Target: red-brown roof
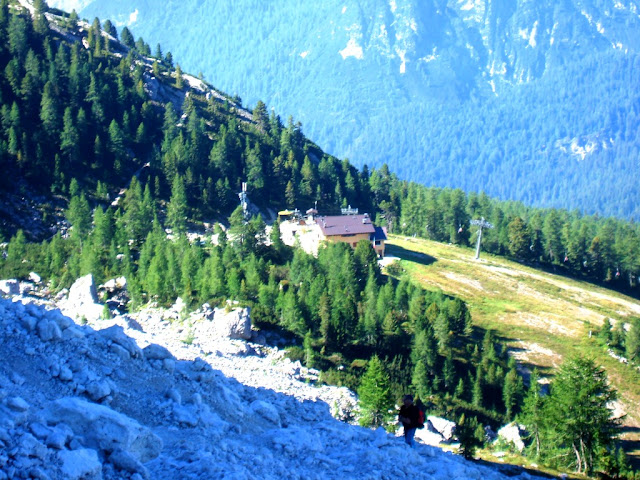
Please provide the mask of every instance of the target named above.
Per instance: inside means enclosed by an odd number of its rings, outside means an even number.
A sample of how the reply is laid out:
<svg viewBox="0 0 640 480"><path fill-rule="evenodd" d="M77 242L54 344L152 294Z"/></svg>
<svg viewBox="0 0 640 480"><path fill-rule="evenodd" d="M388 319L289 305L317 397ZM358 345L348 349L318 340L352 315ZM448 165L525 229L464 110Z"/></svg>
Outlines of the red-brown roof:
<svg viewBox="0 0 640 480"><path fill-rule="evenodd" d="M355 234L370 234L375 232L375 228L371 220L368 215L344 215L342 216L326 216L318 217L316 220L322 232L325 237L331 236Z"/></svg>

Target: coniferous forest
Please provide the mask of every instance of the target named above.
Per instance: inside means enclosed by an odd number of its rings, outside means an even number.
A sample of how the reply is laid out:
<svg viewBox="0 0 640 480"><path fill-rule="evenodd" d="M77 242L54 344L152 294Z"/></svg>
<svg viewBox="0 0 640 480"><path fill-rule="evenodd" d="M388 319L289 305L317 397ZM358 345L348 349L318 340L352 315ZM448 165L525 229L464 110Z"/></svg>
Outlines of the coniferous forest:
<svg viewBox="0 0 640 480"><path fill-rule="evenodd" d="M358 169L325 153L302 133L302 126L291 118L284 122L261 101L250 112L235 99L182 72L172 53L148 45L125 27L119 33L110 21L79 23L76 15L49 9L43 0L36 0L33 15L6 0L0 0L0 161L3 205L27 196L36 205L40 222L56 228L42 231L2 210L0 234L7 243L0 264L1 278L23 278L36 270L56 291L69 286L79 277L91 272L98 284L121 274L127 278L130 310L152 302L170 306L179 295L190 307L234 300L251 307L255 326L283 329L295 342L288 355L320 370L322 381L358 389L363 400L362 421L371 425L386 419L375 405L391 405L402 393L412 389L432 410L458 419L468 454L484 437L477 432L479 423L496 426L518 418L533 429L531 453L551 463L589 473L595 468L626 469L625 459L614 442L616 426L603 417L596 437L592 431L560 432L552 419L563 415L556 402L543 399L534 380L526 389L515 364L493 333L475 328L464 301L424 289L402 277L381 273L369 241L354 248L332 243L315 257L282 244L277 221L267 230L261 214L246 220L236 198L243 182L248 182L248 195L261 212L316 206L321 213L332 214L349 204L371 214L390 231L468 246L476 240L470 220L484 217L495 227L483 233L484 250L638 295L640 232L637 225L622 220L586 216L561 210L541 210L457 190L430 188L398 179L385 165L378 170ZM594 392L613 399L603 372L585 360L569 362L549 395L571 409L569 386L576 385L576 371L592 371L598 383L584 385L586 398ZM589 446L576 457L566 456L578 436ZM210 229L218 221L229 227Z"/></svg>

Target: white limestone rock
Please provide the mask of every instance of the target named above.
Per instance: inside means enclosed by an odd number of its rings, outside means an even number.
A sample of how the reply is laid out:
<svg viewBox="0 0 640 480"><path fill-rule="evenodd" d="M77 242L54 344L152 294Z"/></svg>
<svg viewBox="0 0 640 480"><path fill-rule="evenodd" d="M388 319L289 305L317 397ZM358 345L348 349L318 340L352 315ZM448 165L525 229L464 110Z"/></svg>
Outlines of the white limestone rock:
<svg viewBox="0 0 640 480"><path fill-rule="evenodd" d="M72 438L73 434L72 430L68 426L61 424L53 428L52 431L45 441L45 445L50 448L58 450L63 450L68 441Z"/></svg>
<svg viewBox="0 0 640 480"><path fill-rule="evenodd" d="M61 365L60 370L58 377L61 381L66 382L70 382L73 378L73 374L70 368L66 365Z"/></svg>
<svg viewBox="0 0 640 480"><path fill-rule="evenodd" d="M157 360L174 359L174 357L171 353L167 348L157 344L148 344L143 350L144 358L151 360Z"/></svg>
<svg viewBox="0 0 640 480"><path fill-rule="evenodd" d="M45 445L39 441L32 434L26 433L19 438L18 443L19 453L24 456L28 457L32 457L41 459L45 458L47 453L47 449Z"/></svg>
<svg viewBox="0 0 640 480"><path fill-rule="evenodd" d="M228 312L224 309L215 309L213 324L213 331L214 335L224 338L249 340L251 337L251 325L250 308L236 308Z"/></svg>
<svg viewBox="0 0 640 480"><path fill-rule="evenodd" d="M126 278L122 276L114 279L110 279L101 287L110 292L114 292L118 290L127 290L127 282Z"/></svg>
<svg viewBox="0 0 640 480"><path fill-rule="evenodd" d="M428 428L428 425L425 425L425 428L416 430L415 439L419 441L424 444L433 446L437 446L445 441L443 436L439 433L432 430Z"/></svg>
<svg viewBox="0 0 640 480"><path fill-rule="evenodd" d="M122 327L118 325L114 325L98 332L104 338L114 343L119 345L127 351L131 357L142 357L143 355L142 351L135 341L126 335Z"/></svg>
<svg viewBox="0 0 640 480"><path fill-rule="evenodd" d="M105 381L96 381L88 384L87 387L86 392L92 400L97 402L102 400L109 396L112 392L109 382Z"/></svg>
<svg viewBox="0 0 640 480"><path fill-rule="evenodd" d="M254 413L257 417L263 420L267 423L274 427L281 428L281 420L280 415L278 411L274 405L265 401L261 400L256 400L250 404L250 408Z"/></svg>
<svg viewBox="0 0 640 480"><path fill-rule="evenodd" d="M62 332L62 337L64 340L68 340L81 339L85 337L85 335L83 331L76 327L69 327Z"/></svg>
<svg viewBox="0 0 640 480"><path fill-rule="evenodd" d="M0 280L0 293L11 296L20 294L20 287L19 282L15 279L10 279L6 280Z"/></svg>
<svg viewBox="0 0 640 480"><path fill-rule="evenodd" d="M513 445L520 452L524 451L525 446L522 437L523 430L517 423L513 422L504 426L497 431L498 439L501 439L507 443Z"/></svg>
<svg viewBox="0 0 640 480"><path fill-rule="evenodd" d="M84 318L90 321L95 321L101 318L103 310L103 306L99 304L94 281L92 273L76 280L70 289L68 298L64 305L64 312L73 318L79 319Z"/></svg>
<svg viewBox="0 0 640 480"><path fill-rule="evenodd" d="M434 432L440 434L446 442L451 441L453 436L455 432L455 423L446 419L438 417L432 416L428 416L427 419L432 427ZM427 423L427 428L431 429Z"/></svg>
<svg viewBox="0 0 640 480"><path fill-rule="evenodd" d="M64 477L69 480L102 480L102 465L99 460L97 451L91 449L80 449L72 451L64 450L57 453L61 464L61 471Z"/></svg>
<svg viewBox="0 0 640 480"><path fill-rule="evenodd" d="M173 407L173 416L175 421L180 424L190 427L194 427L198 425L199 421L198 413L198 409L196 405L191 404L187 405L180 405L174 402Z"/></svg>
<svg viewBox="0 0 640 480"><path fill-rule="evenodd" d="M30 424L29 428L32 434L37 438L41 440L46 439L52 432L52 430L44 425L38 422L34 422Z"/></svg>
<svg viewBox="0 0 640 480"><path fill-rule="evenodd" d="M19 320L23 328L30 332L34 331L38 322L36 318L31 315L25 313L25 314L20 315Z"/></svg>
<svg viewBox="0 0 640 480"><path fill-rule="evenodd" d="M51 320L55 321L59 328L63 331L74 326L74 322L67 316L64 315L60 310L56 309L51 311L47 313L47 317Z"/></svg>
<svg viewBox="0 0 640 480"><path fill-rule="evenodd" d="M47 319L42 319L37 325L37 330L39 338L44 342L54 341L62 339L62 333L58 324L54 321Z"/></svg>
<svg viewBox="0 0 640 480"><path fill-rule="evenodd" d="M136 458L132 456L128 451L118 450L109 455L109 461L116 469L134 474L138 473L145 479L149 479L149 473L145 466L140 463Z"/></svg>
<svg viewBox="0 0 640 480"><path fill-rule="evenodd" d="M162 440L146 427L132 419L105 406L91 403L77 397L65 397L50 403L43 412L43 416L49 424L65 423L73 430L74 434L84 436L84 446L111 452L120 449L130 452L136 459L144 463L157 457L162 449Z"/></svg>
<svg viewBox="0 0 640 480"><path fill-rule="evenodd" d="M20 282L19 285L19 294L25 296L30 294L34 290L34 286L33 283L29 282Z"/></svg>
<svg viewBox="0 0 640 480"><path fill-rule="evenodd" d="M26 412L29 408L29 404L25 400L20 397L12 397L7 400L7 406L12 410L16 412Z"/></svg>
<svg viewBox="0 0 640 480"><path fill-rule="evenodd" d="M41 282L41 276L34 272L30 272L28 277L30 281L34 283L35 284L40 284Z"/></svg>

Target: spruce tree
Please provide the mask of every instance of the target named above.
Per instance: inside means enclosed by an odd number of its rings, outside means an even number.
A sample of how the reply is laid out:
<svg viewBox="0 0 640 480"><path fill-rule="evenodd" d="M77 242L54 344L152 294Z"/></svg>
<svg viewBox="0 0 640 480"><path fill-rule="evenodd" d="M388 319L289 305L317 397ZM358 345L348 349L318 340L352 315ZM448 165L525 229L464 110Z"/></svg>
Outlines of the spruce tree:
<svg viewBox="0 0 640 480"><path fill-rule="evenodd" d="M389 377L381 361L377 356L373 356L370 360L365 373L362 378L358 391L361 416L359 421L360 425L365 426L377 427L384 426L390 418L389 410L393 402L390 391L390 384Z"/></svg>
<svg viewBox="0 0 640 480"><path fill-rule="evenodd" d="M176 174L172 185L170 202L167 208L167 224L177 233L185 233L187 228L187 211L188 209L186 191L182 177Z"/></svg>
<svg viewBox="0 0 640 480"><path fill-rule="evenodd" d="M626 356L628 360L637 364L640 360L640 318L635 317L630 321L631 326L626 336L625 343L625 348Z"/></svg>
<svg viewBox="0 0 640 480"><path fill-rule="evenodd" d="M579 473L591 474L597 462L597 453L600 448L610 449L618 433L618 422L613 419L610 405L617 397L617 393L609 384L605 371L592 360L581 357L576 357L563 362L551 386L551 394L545 409L549 420L547 434L552 448L566 451L567 457L573 459L569 464Z"/></svg>
<svg viewBox="0 0 640 480"><path fill-rule="evenodd" d="M133 36L130 30L129 30L127 26L123 27L120 35L122 43L126 46L132 49L135 45L135 41Z"/></svg>
<svg viewBox="0 0 640 480"><path fill-rule="evenodd" d="M179 64L176 65L175 74L175 87L178 89L182 89L184 85L184 82L181 68Z"/></svg>
<svg viewBox="0 0 640 480"><path fill-rule="evenodd" d="M91 216L91 210L87 200L84 194L72 196L68 208L65 212L65 216L73 228L72 227L72 232L75 237L81 239L85 239L91 228L92 219Z"/></svg>
<svg viewBox="0 0 640 480"><path fill-rule="evenodd" d="M523 391L522 380L518 374L515 365L515 361L510 365L510 369L505 378L504 381L502 394L505 407L505 415L507 420L511 420L517 412L518 405L520 405Z"/></svg>
<svg viewBox="0 0 640 480"><path fill-rule="evenodd" d="M527 427L528 437L532 442L532 448L534 448L534 457L539 458L541 451L541 438L545 423L544 398L541 393L541 387L539 383L539 373L535 368L529 378L530 385L523 403L522 410L517 420Z"/></svg>
<svg viewBox="0 0 640 480"><path fill-rule="evenodd" d="M315 363L315 353L313 347L313 339L311 330L308 330L304 337L303 345L304 353L304 363L307 368L313 368Z"/></svg>
<svg viewBox="0 0 640 480"><path fill-rule="evenodd" d="M484 442L484 431L481 424L479 424L476 417L468 417L462 414L458 420L456 427L456 434L460 443L459 451L463 455L465 459L472 459L477 448L482 446Z"/></svg>

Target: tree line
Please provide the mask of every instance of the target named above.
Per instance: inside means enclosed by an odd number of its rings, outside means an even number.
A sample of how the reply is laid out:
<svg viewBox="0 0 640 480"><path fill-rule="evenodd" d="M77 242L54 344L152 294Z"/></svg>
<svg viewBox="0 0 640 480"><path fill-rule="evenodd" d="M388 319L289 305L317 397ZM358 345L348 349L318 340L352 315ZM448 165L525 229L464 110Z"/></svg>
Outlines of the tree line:
<svg viewBox="0 0 640 480"><path fill-rule="evenodd" d="M9 178L23 175L34 188L68 197L72 177L82 183L92 202L116 193L142 165L149 164L144 174L157 201L164 202L184 194L183 210L172 211L173 222L184 223L184 219L226 218L236 205L235 194L246 179L251 197L260 208L299 207L303 210L316 204L323 213L333 213L350 204L370 213L394 232L464 245L474 244L475 232L468 220L484 217L496 227L484 232L484 250L607 285L638 295L640 233L636 224L616 219L582 215L575 211L530 208L516 202L501 202L482 194L423 186L398 179L388 168L358 170L346 160L341 161L326 154L304 136L300 123L290 118L285 125L275 113L268 113L265 103L257 102L249 121L236 115L242 107L231 99L223 102L189 92L179 112L171 102L162 107L150 99L145 89L149 74L168 86L186 88L169 52L164 57L158 44L151 69L140 58L151 53L148 45L123 28L122 43L108 42L119 37L111 23L94 20L87 34L87 44L65 42L46 26L45 2L38 2L34 16L9 13L7 1L0 3L0 36L7 40L0 45L0 77L1 111L0 162L5 171L4 187L12 188ZM15 232L5 228L5 238ZM123 51L116 57L111 50Z"/></svg>

